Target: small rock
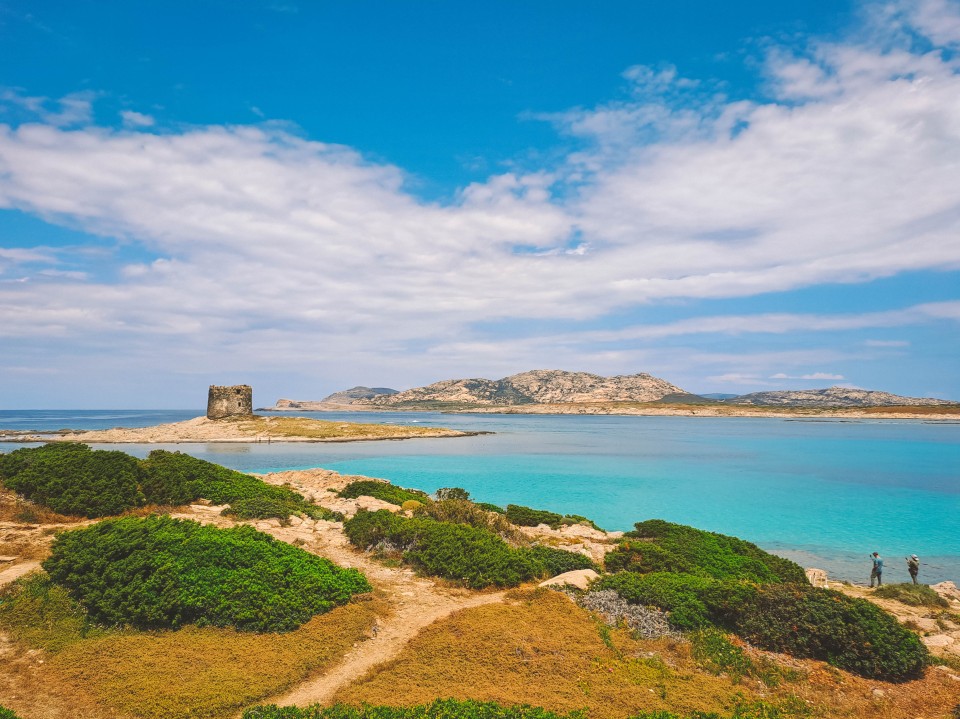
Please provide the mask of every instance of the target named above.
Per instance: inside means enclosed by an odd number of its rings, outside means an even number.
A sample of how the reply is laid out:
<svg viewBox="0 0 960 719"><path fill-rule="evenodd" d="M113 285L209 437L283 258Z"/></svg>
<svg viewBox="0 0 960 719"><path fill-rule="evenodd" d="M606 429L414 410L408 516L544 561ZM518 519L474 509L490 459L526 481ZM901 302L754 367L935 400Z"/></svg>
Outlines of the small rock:
<svg viewBox="0 0 960 719"><path fill-rule="evenodd" d="M943 634L939 634L920 638L921 640L927 647L946 647L953 644L955 640L950 636Z"/></svg>
<svg viewBox="0 0 960 719"><path fill-rule="evenodd" d="M878 688L874 688L871 693L874 698L878 699L882 698L886 696L886 692Z"/></svg>
<svg viewBox="0 0 960 719"><path fill-rule="evenodd" d="M575 587L582 590L586 590L590 583L599 577L598 573L591 569L583 569L566 572L541 582L539 586L543 587L550 586L563 586L567 585Z"/></svg>

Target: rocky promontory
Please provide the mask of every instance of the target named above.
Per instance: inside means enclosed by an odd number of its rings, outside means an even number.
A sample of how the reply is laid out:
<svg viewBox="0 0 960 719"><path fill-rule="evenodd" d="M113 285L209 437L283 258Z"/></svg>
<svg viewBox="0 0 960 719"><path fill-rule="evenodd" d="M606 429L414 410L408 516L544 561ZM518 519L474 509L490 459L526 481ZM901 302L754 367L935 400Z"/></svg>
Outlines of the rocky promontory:
<svg viewBox="0 0 960 719"><path fill-rule="evenodd" d="M915 406L944 406L956 404L947 400L931 398L916 398L897 395L891 393L834 386L826 389L757 392L723 400L729 404L774 407L821 408Z"/></svg>

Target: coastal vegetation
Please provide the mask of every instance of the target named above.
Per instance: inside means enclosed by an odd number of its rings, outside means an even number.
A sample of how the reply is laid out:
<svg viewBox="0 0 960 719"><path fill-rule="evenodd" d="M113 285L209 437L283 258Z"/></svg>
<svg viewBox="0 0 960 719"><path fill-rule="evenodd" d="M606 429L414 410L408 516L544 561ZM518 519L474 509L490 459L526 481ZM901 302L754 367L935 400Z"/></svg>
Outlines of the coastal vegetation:
<svg viewBox="0 0 960 719"><path fill-rule="evenodd" d="M422 503L429 501L429 495L422 491L402 488L387 482L375 480L357 480L348 484L338 493L339 497L352 499L362 496L369 496L401 507L406 501L416 501Z"/></svg>
<svg viewBox="0 0 960 719"><path fill-rule="evenodd" d="M621 538L555 530L587 518L514 505L502 508L473 501L463 488L443 487L432 496L372 479L349 482L332 505L349 514L358 504L340 501L370 495L394 505L393 511L360 509L342 526L328 523L258 524L284 541L245 525L217 528L245 518L333 515L295 491L182 454L158 450L144 460L71 443L0 455L0 477L7 488L62 507L94 505L105 496L137 497L132 508L151 516L111 519L55 535L42 569L0 589L0 629L23 656L44 656L29 676L53 676L114 712L154 719L177 717L226 717L256 702L268 702L307 677L330 669L409 602L414 588L430 584L395 569L401 564L440 580L429 591L461 609L415 631L394 658L342 685L320 705L304 709L267 705L246 709L244 719L618 719L792 719L862 713L877 683L921 678L930 658L919 638L874 603L810 586L801 567L741 539L660 520L641 521ZM579 568L603 572L586 591L568 589L576 604L559 592L522 585ZM882 592L891 600L941 610L943 601L927 586L891 585ZM659 628L652 634L583 600L601 593L639 617L658 617ZM197 507L182 509L213 523L206 526L156 514L200 498L231 506L226 518ZM90 472L119 467L114 479L81 486L70 474L74 466ZM358 570L344 569L312 552L334 547L338 564L360 566L377 581L376 592ZM922 698L889 716L917 716ZM318 485L284 476L312 497ZM607 552L602 568L579 551ZM343 535L368 557L338 545ZM467 592L491 587L515 589L494 594ZM35 715L12 703L26 719Z"/></svg>
<svg viewBox="0 0 960 719"><path fill-rule="evenodd" d="M405 518L385 510L373 512L361 510L344 523L344 531L353 545L366 550L374 549L382 553L398 555L401 560L424 574L460 582L474 590L489 587L515 587L523 582L560 572L593 567L593 562L587 557L551 547L513 547L488 528L424 517Z"/></svg>
<svg viewBox="0 0 960 719"><path fill-rule="evenodd" d="M874 592L874 596L894 600L910 606L920 606L936 608L945 608L950 605L947 601L928 586L923 584L900 583L896 584L885 584L878 587Z"/></svg>
<svg viewBox="0 0 960 719"><path fill-rule="evenodd" d="M804 570L794 562L763 551L756 545L738 538L701 530L687 526L656 519L636 523L633 530L627 533L615 551L607 555L605 562L608 571L648 572L674 572L718 579L736 579L757 582L793 582L807 584L807 579Z"/></svg>
<svg viewBox="0 0 960 719"><path fill-rule="evenodd" d="M108 626L130 626L143 629L176 628L187 624L229 626L248 631L291 631L315 616L347 602L352 595L372 589L360 571L340 568L325 559L279 541L248 526L225 529L159 516L104 521L90 527L60 534L53 543L50 556L42 565L53 582L65 589L86 610L93 621Z"/></svg>
<svg viewBox="0 0 960 719"><path fill-rule="evenodd" d="M270 485L255 477L178 452L154 450L143 461L119 451L93 450L86 445L77 443L51 443L40 447L19 449L7 454L0 454L0 483L28 499L61 514L94 518L113 516L145 505L178 506L204 498L216 504L231 504L230 512L244 519L272 518L287 519L294 513L324 519L335 518L331 512L308 501L301 495L287 488Z"/></svg>
<svg viewBox="0 0 960 719"><path fill-rule="evenodd" d="M921 675L929 653L914 633L900 626L890 615L866 600L849 598L839 592L810 586L800 565L765 552L751 543L736 538L658 520L641 521L606 558L606 570L615 573L602 577L596 588L613 590L630 603L656 607L668 612L671 624L687 631L716 625L766 649L825 660L838 667L869 677L901 681Z"/></svg>

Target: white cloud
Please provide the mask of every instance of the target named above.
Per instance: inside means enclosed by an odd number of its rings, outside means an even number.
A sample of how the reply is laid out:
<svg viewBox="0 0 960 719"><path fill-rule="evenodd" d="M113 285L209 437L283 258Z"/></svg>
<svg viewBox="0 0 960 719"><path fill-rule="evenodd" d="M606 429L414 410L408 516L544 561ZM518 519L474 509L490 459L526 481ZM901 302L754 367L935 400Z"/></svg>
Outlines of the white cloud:
<svg viewBox="0 0 960 719"><path fill-rule="evenodd" d="M771 376L770 379L789 379L812 380L845 380L844 376L839 374L820 372L816 372L800 375L789 375L785 373L778 373Z"/></svg>
<svg viewBox="0 0 960 719"><path fill-rule="evenodd" d="M960 270L960 199L955 188L960 161L960 61L951 55L862 42L815 44L803 51L772 51L766 63L775 97L766 102L731 102L708 83L679 78L674 68L629 67L630 100L552 117L568 132L597 141L550 171L502 174L466 187L446 204L421 201L407 191L402 169L369 161L353 149L306 140L275 126L204 127L160 135L135 131L154 122L148 115L124 110L124 132L90 126L92 95L72 95L56 103L7 90L1 99L33 114L40 122L0 127L0 205L136 244L151 256L116 268L118 280L77 282L85 268L57 268L65 277L0 287L0 336L69 337L76 342L104 343L120 337L131 353L164 352L167 358L190 356L195 366L224 358L208 347L231 348L249 362L277 363L284 347L303 357L335 354L359 365L381 356L463 357L472 345L471 323L509 319L583 320L666 299L744 297L831 282L862 282L911 270ZM784 333L896 326L960 318L960 301L856 315L769 314L699 318L569 337L534 336L524 356L544 356L544 347L567 346L567 357L582 357L584 343L655 339L692 334ZM933 42L952 43L955 5L929 0L902 15ZM742 358L698 357L732 369L715 377L763 382L777 358L736 370ZM625 350L608 347L606 361L624 361ZM511 343L498 340L484 351L492 357Z"/></svg>
<svg viewBox="0 0 960 719"><path fill-rule="evenodd" d="M130 128L140 128L154 126L155 120L152 116L134 111L125 110L120 112L121 119L125 127Z"/></svg>

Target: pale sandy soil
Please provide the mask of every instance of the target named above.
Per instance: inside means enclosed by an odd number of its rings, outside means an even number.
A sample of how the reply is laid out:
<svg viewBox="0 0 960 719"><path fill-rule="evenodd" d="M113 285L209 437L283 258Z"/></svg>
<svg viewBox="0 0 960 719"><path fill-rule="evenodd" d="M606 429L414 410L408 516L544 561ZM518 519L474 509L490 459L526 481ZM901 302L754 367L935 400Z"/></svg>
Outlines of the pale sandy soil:
<svg viewBox="0 0 960 719"><path fill-rule="evenodd" d="M203 416L186 421L141 428L117 428L104 430L46 433L31 433L0 429L0 440L11 442L38 442L77 441L89 444L112 443L276 442L332 442L404 439L419 437L457 437L475 434L442 428L363 424L325 421L291 417L258 417L238 419L210 420Z"/></svg>

